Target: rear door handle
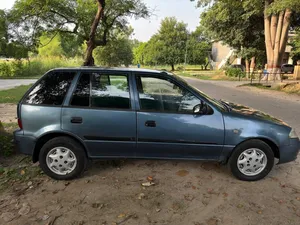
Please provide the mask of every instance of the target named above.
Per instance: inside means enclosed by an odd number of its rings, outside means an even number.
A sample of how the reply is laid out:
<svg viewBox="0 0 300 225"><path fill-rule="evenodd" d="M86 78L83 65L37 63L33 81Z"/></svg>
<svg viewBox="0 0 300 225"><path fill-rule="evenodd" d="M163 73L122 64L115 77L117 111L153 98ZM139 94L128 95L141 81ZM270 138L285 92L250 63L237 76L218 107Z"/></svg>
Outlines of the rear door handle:
<svg viewBox="0 0 300 225"><path fill-rule="evenodd" d="M80 124L81 124L83 120L82 121L82 117L72 117L71 119L71 123Z"/></svg>
<svg viewBox="0 0 300 225"><path fill-rule="evenodd" d="M146 127L156 127L156 122L154 121L146 121L145 124Z"/></svg>

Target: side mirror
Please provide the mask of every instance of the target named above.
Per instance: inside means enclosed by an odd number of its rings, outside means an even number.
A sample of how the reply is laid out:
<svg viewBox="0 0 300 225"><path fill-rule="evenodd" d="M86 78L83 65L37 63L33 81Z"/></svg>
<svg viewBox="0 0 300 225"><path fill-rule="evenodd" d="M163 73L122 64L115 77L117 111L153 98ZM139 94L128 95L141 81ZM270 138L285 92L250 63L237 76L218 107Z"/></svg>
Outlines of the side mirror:
<svg viewBox="0 0 300 225"><path fill-rule="evenodd" d="M194 114L205 115L208 113L208 107L206 103L202 102L202 103L197 105L193 108L193 112Z"/></svg>

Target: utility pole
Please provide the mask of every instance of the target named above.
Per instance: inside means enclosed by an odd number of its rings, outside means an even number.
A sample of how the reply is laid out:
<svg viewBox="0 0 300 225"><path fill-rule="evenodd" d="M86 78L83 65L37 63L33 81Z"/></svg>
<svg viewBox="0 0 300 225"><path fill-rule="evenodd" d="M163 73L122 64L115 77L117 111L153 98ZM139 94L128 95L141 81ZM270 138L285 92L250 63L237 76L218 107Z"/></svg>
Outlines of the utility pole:
<svg viewBox="0 0 300 225"><path fill-rule="evenodd" d="M186 49L185 50L185 58L184 67L184 71L186 71L187 56L188 48L188 44L189 34L189 30L187 33Z"/></svg>

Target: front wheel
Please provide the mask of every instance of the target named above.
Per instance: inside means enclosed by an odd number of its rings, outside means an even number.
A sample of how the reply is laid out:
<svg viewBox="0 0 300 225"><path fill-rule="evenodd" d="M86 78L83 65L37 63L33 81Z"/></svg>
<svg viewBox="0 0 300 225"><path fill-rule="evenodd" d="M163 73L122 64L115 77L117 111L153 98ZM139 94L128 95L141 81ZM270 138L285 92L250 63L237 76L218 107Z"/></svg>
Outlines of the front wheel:
<svg viewBox="0 0 300 225"><path fill-rule="evenodd" d="M70 138L66 137L58 137L50 140L43 146L40 152L39 157L40 167L46 174L54 179L59 180L67 180L75 178L79 176L84 170L87 162L87 158L84 150L80 144L76 141Z"/></svg>
<svg viewBox="0 0 300 225"><path fill-rule="evenodd" d="M256 181L261 179L268 175L269 172L271 171L274 164L274 154L272 150L269 145L264 142L260 140L249 140L237 146L229 160L229 164L232 174L236 177L241 180L248 181Z"/></svg>

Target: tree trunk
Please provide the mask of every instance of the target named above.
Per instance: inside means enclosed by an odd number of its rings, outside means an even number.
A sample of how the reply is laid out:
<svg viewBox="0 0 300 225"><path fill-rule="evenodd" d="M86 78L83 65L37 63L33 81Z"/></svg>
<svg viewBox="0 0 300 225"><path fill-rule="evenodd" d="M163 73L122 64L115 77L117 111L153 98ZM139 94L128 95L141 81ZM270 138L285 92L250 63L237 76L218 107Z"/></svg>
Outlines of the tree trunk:
<svg viewBox="0 0 300 225"><path fill-rule="evenodd" d="M171 64L171 65L172 70L170 71L175 71L174 64Z"/></svg>
<svg viewBox="0 0 300 225"><path fill-rule="evenodd" d="M255 67L255 62L256 58L254 57L251 58L250 69L250 78L253 79L253 75Z"/></svg>
<svg viewBox="0 0 300 225"><path fill-rule="evenodd" d="M96 15L92 24L89 36L89 38L87 41L87 47L85 55L85 57L83 65L86 66L94 66L93 50L96 48L95 37L96 31L99 24L100 20L103 15L104 10L105 6L105 0L97 0L97 4L98 8Z"/></svg>
<svg viewBox="0 0 300 225"><path fill-rule="evenodd" d="M249 60L247 59L245 59L245 63L246 69L245 67L246 71L246 76L248 80L249 78L249 73L250 69Z"/></svg>
<svg viewBox="0 0 300 225"><path fill-rule="evenodd" d="M270 16L267 11L271 1L269 0L265 0L264 22L265 26L265 40L267 55L267 68L269 73L268 80L281 80L280 72L281 74L281 66L286 47L288 39L288 35L290 24L290 19L292 13L290 9L286 9L278 14L274 14Z"/></svg>

